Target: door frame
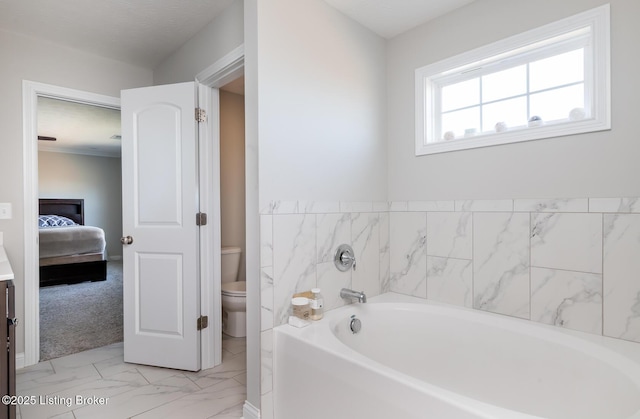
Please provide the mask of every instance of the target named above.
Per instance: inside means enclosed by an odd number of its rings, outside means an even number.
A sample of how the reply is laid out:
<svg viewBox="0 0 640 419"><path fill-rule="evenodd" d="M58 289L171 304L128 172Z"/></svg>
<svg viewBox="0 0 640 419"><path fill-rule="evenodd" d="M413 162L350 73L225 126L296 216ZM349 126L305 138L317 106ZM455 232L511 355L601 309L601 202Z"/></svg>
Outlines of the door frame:
<svg viewBox="0 0 640 419"><path fill-rule="evenodd" d="M202 369L210 368L221 363L222 354L221 343L222 331L221 296L221 264L220 217L219 93L218 88L244 74L244 45L240 45L197 75L199 106L207 111L208 117L206 123L199 125L200 184L199 188L201 211L209 214L209 223L200 234L200 254L212 257L200 257L201 265L200 292L202 315L210 316L210 327L201 331L201 361ZM16 367L21 368L38 363L40 351L39 314L39 254L37 221L38 215L38 156L37 133L37 97L46 97L120 110L120 98L31 81L23 80L23 130L24 251L24 354L17 354Z"/></svg>
<svg viewBox="0 0 640 419"><path fill-rule="evenodd" d="M206 207L200 210L209 214L207 224L201 232L200 239L201 255L210 255L210 257L200 257L200 267L203 278L212 277L212 281L202 281L200 293L201 297L201 312L211 319L209 328L203 330L201 337L201 369L211 368L222 363L222 323L221 300L221 242L220 159L220 115L219 88L243 75L244 71L244 44L242 44L196 75L198 85L198 101L207 111L206 123L199 125L199 150L200 184L199 188L200 204ZM201 141L207 138L211 141Z"/></svg>
<svg viewBox="0 0 640 419"><path fill-rule="evenodd" d="M38 168L37 111L38 97L45 97L113 109L120 110L120 99L115 97L41 83L23 80L23 149L24 203L24 329L25 348L22 360L19 353L16 362L17 368L35 364L39 361L40 351L39 310L39 272L38 219L38 199L39 193Z"/></svg>

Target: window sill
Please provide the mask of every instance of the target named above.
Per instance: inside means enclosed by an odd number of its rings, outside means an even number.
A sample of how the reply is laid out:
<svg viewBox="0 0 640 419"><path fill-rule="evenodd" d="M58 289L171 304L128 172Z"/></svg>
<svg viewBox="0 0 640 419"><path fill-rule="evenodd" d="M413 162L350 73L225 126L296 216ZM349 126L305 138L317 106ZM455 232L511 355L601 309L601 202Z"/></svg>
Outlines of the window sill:
<svg viewBox="0 0 640 419"><path fill-rule="evenodd" d="M588 119L583 121L563 123L543 126L522 128L498 133L487 133L464 138L459 138L447 141L443 140L429 143L416 142L416 156L433 154L484 147L559 137L564 136L607 130L611 129L610 119L605 117L606 121L599 121L595 119Z"/></svg>

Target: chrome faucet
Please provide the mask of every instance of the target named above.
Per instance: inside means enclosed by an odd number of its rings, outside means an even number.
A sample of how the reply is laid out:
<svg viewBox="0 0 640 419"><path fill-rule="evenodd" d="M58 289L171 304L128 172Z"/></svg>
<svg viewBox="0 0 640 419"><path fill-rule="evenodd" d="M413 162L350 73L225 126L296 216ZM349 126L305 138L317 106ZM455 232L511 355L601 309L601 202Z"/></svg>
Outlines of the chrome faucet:
<svg viewBox="0 0 640 419"><path fill-rule="evenodd" d="M361 303L365 303L367 302L367 298L364 292L360 292L356 291L350 289L342 288L340 292L340 298L356 299Z"/></svg>

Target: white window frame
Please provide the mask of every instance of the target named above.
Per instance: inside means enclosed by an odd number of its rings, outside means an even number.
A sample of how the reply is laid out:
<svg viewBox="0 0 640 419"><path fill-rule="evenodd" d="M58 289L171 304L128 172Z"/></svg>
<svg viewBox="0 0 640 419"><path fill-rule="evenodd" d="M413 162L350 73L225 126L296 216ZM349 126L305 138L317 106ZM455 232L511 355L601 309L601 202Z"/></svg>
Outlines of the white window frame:
<svg viewBox="0 0 640 419"><path fill-rule="evenodd" d="M438 153L570 135L611 129L610 64L610 6L607 4L596 8L464 53L415 70L415 102L416 116L415 151L417 156ZM439 109L439 85L435 80L443 80L450 74L476 68L502 59L506 55L514 55L514 51L527 48L534 44L587 27L591 30L585 46L585 54L590 54L591 68L585 68L585 90L592 89L586 97L592 99L592 103L585 103L586 118L578 121L520 128L498 133L482 133L469 138L458 138L446 141L436 137L440 118Z"/></svg>

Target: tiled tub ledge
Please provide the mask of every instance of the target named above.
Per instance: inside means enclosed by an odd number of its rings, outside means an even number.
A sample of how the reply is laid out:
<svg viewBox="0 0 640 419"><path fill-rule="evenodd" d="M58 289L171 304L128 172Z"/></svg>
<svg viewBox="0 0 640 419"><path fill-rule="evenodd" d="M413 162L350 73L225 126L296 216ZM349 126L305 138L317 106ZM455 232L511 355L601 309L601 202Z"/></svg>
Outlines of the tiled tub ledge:
<svg viewBox="0 0 640 419"><path fill-rule="evenodd" d="M357 212L494 212L524 212L613 213L640 213L640 197L612 197L608 198L547 198L539 199L451 200L403 201L305 201L271 201L262 208L261 214L311 214Z"/></svg>

